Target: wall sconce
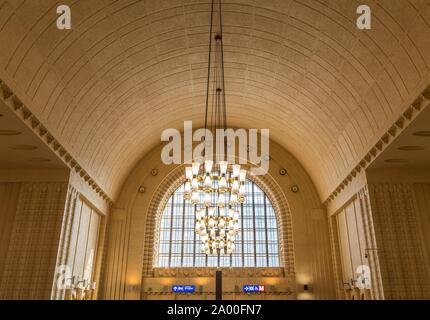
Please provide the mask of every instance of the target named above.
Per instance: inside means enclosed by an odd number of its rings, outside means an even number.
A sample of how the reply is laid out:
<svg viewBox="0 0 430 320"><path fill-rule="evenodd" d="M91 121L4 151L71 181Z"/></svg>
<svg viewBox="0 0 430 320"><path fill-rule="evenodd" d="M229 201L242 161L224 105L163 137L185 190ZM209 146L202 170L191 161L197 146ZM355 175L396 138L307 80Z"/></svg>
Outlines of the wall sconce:
<svg viewBox="0 0 430 320"><path fill-rule="evenodd" d="M87 279L82 279L78 276L73 276L67 280L69 284L67 289L66 287L66 291L65 300L90 300L93 296L94 292L96 288L96 282L91 282Z"/></svg>

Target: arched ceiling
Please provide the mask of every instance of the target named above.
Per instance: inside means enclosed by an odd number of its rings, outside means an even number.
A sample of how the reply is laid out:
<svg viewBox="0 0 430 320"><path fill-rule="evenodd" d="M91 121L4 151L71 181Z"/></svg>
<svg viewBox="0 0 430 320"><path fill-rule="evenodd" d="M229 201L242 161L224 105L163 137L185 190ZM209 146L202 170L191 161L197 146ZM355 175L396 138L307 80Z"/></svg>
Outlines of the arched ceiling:
<svg viewBox="0 0 430 320"><path fill-rule="evenodd" d="M225 0L224 5L224 39L228 117L229 124L237 127L270 128L271 137L295 155L309 172L323 199L330 193L429 82L430 50L430 0L375 0L371 1L335 0ZM57 0L0 0L0 76L108 194L115 198L123 181L140 158L159 142L162 130L171 127L182 128L183 120L193 120L196 126L203 124L210 0L78 0L60 1L72 8L72 31L60 31L55 27ZM356 7L365 2L372 8L372 30L362 31L356 28Z"/></svg>

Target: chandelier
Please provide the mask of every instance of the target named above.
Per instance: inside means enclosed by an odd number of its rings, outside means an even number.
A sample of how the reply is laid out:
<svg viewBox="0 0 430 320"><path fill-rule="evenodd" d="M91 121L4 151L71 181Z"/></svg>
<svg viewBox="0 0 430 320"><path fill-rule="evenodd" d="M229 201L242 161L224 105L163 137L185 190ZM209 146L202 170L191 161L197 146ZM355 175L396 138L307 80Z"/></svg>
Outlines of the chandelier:
<svg viewBox="0 0 430 320"><path fill-rule="evenodd" d="M245 182L247 172L238 164L225 162L225 156L217 154L217 163L209 159L206 153L204 163L194 162L185 169L186 182L184 192L184 200L191 201L195 209L195 231L201 239L201 252L205 254L231 254L235 252L235 238L239 230L239 213L235 208L245 202ZM214 132L218 129L227 129L224 78L224 69L221 4L221 0L218 0L218 30L214 33L214 0L212 1L210 25L208 71L206 101L205 124L205 130L210 124L210 131ZM222 141L215 140L216 149L225 142L223 136ZM215 49L212 48L212 39L215 39ZM209 120L209 112L211 115Z"/></svg>

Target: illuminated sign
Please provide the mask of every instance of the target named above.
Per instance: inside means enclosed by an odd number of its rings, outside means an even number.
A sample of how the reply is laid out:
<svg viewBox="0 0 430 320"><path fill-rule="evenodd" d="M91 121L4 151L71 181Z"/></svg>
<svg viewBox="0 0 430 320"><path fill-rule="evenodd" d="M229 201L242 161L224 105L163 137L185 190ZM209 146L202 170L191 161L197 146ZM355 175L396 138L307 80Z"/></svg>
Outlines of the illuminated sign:
<svg viewBox="0 0 430 320"><path fill-rule="evenodd" d="M243 287L243 291L248 293L259 292L264 292L265 290L265 286L263 285L244 285Z"/></svg>
<svg viewBox="0 0 430 320"><path fill-rule="evenodd" d="M194 293L196 288L195 285L173 285L172 288L172 292L177 293Z"/></svg>

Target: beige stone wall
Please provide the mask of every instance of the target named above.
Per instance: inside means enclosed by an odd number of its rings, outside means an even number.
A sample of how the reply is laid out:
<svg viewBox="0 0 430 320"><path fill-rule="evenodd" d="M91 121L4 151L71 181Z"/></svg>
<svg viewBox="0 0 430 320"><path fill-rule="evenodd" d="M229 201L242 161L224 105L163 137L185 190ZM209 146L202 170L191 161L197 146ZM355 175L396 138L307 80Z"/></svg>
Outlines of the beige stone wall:
<svg viewBox="0 0 430 320"><path fill-rule="evenodd" d="M409 183L370 183L369 192L371 202L379 257L385 298L390 299L430 299L430 265L425 240L421 214L424 210L428 220L429 209L421 207L422 211L419 210L421 204L429 199L430 195L424 191L429 187ZM419 194L415 193L418 188Z"/></svg>
<svg viewBox="0 0 430 320"><path fill-rule="evenodd" d="M414 183L414 193L416 201L416 206L418 214L419 223L423 237L423 244L426 249L427 259L430 259L430 183Z"/></svg>
<svg viewBox="0 0 430 320"><path fill-rule="evenodd" d="M10 240L12 235L12 230L17 206L18 196L19 198L21 183L0 183L0 250L0 279L2 279L3 270L6 264Z"/></svg>
<svg viewBox="0 0 430 320"><path fill-rule="evenodd" d="M6 250L6 242L2 246L2 270L0 286L0 299L49 299L51 292L58 246L58 240L60 236L63 211L67 188L67 182L18 182L14 183L1 183L0 192L2 198L8 197L5 207L2 202L1 224L9 228L9 242Z"/></svg>
<svg viewBox="0 0 430 320"><path fill-rule="evenodd" d="M146 227L149 216L155 214L150 208L151 200L155 197L159 197L158 188L170 175L177 167L164 165L160 161L161 146L158 146L145 156L130 174L122 188L121 194L112 209L108 229L107 255L104 263L103 290L102 297L106 299L140 299L145 280L144 273L145 257L152 255L154 248L147 239L152 239L154 235L154 229L148 231ZM297 299L327 299L334 298L334 282L328 228L327 215L312 181L297 160L276 143L271 142L270 149L271 158L269 176L273 184L266 189L271 190L279 189L282 195L286 199L291 217L288 230L291 244L293 248L292 260L294 264L290 275L294 277L295 283L293 290L297 295ZM312 293L303 293L303 284L309 284L312 288ZM280 168L286 168L289 173L283 177L279 174ZM296 184L299 188L299 192L295 193L290 189ZM145 189L144 194L138 191L142 185ZM279 212L281 221L286 212ZM152 169L157 169L157 174L151 175ZM275 194L274 202L279 201ZM288 224L279 226L288 228Z"/></svg>

